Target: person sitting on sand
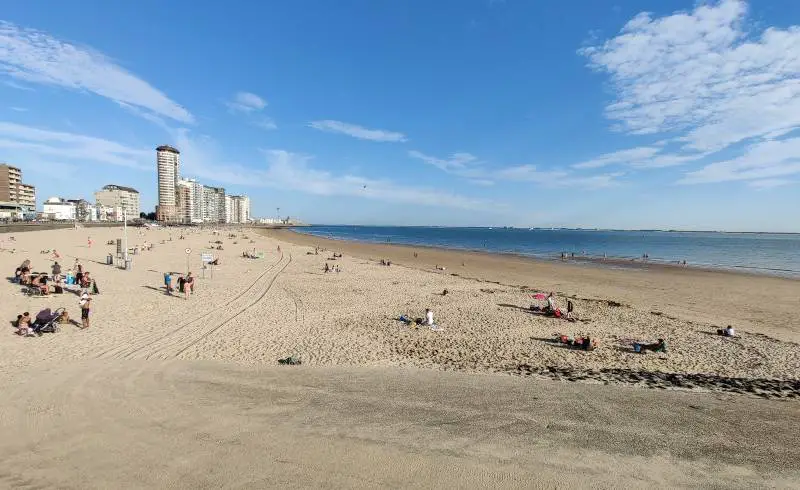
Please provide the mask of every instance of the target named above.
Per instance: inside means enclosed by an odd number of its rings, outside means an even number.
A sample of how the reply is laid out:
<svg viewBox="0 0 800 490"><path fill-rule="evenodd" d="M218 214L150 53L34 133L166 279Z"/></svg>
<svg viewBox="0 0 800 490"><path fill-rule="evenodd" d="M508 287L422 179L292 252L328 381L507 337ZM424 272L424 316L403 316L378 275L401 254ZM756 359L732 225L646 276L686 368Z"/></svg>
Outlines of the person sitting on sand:
<svg viewBox="0 0 800 490"><path fill-rule="evenodd" d="M52 267L52 275L54 280L59 280L57 279L61 276L62 270L60 264L56 261L54 263Z"/></svg>
<svg viewBox="0 0 800 490"><path fill-rule="evenodd" d="M33 333L31 329L31 318L29 312L25 312L21 315L18 315L15 325L17 329L17 334L21 336L26 336Z"/></svg>
<svg viewBox="0 0 800 490"><path fill-rule="evenodd" d="M724 329L718 329L716 334L728 337L734 337L735 335L735 329L730 325L729 325Z"/></svg>
<svg viewBox="0 0 800 490"><path fill-rule="evenodd" d="M326 261L324 268L324 273L328 273L330 270L329 264Z"/></svg>
<svg viewBox="0 0 800 490"><path fill-rule="evenodd" d="M44 274L40 274L32 279L30 285L33 287L37 287L40 291L42 295L47 295L49 292L49 288L47 284L47 276Z"/></svg>
<svg viewBox="0 0 800 490"><path fill-rule="evenodd" d="M554 293L550 292L547 298L547 304L545 308L545 311L550 312L554 312L557 308L556 299L555 301Z"/></svg>
<svg viewBox="0 0 800 490"><path fill-rule="evenodd" d="M434 317L432 312L430 309L426 309L425 325L430 327L434 327L435 326L434 321Z"/></svg>

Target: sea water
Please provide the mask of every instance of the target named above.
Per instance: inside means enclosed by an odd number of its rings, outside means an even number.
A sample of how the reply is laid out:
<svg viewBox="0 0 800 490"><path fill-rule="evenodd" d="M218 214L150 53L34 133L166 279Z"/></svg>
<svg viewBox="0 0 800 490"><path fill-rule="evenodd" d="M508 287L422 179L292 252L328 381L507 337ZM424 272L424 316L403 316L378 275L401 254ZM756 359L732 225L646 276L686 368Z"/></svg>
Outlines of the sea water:
<svg viewBox="0 0 800 490"><path fill-rule="evenodd" d="M656 231L599 231L592 230L492 228L427 227L348 226L344 225L330 226L315 225L296 229L300 232L328 238L367 242L430 246L466 250L516 254L547 259L559 259L564 252L568 257L595 258L603 257L641 260L646 253L650 262L681 264L685 261L691 266L741 270L767 274L800 277L800 234L735 233Z"/></svg>

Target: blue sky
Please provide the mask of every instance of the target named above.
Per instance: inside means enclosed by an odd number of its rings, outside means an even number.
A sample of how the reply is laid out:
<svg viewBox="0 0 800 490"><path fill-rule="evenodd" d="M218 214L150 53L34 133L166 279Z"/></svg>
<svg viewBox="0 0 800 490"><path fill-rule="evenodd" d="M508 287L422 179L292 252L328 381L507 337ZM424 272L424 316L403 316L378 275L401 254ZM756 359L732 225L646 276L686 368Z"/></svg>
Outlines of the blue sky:
<svg viewBox="0 0 800 490"><path fill-rule="evenodd" d="M32 0L4 4L0 29L0 160L23 167L24 180L37 186L39 202L53 195L90 198L95 189L110 182L138 188L147 211L156 204L155 146L170 143L182 151L184 175L251 196L254 216L275 216L275 209L313 223L557 226L702 229L800 232L800 27L800 4L793 1L634 1L412 0L399 2L360 0L107 2L98 0L59 2Z"/></svg>

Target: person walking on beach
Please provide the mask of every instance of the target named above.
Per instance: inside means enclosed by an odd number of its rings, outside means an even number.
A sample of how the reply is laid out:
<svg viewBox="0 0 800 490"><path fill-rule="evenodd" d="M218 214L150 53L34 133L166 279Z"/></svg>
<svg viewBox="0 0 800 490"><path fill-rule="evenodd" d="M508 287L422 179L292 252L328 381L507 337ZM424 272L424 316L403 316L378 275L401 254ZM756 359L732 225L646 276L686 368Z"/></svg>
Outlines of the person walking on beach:
<svg viewBox="0 0 800 490"><path fill-rule="evenodd" d="M90 324L90 320L89 320L91 304L91 298L88 292L84 292L81 296L79 303L81 310L81 314L82 328L85 329L89 328Z"/></svg>
<svg viewBox="0 0 800 490"><path fill-rule="evenodd" d="M185 279L184 286L184 291L185 299L188 299L189 295L193 294L194 278L191 272L189 272L186 277Z"/></svg>
<svg viewBox="0 0 800 490"><path fill-rule="evenodd" d="M87 240L88 248L91 248L93 242L91 236L89 236Z"/></svg>

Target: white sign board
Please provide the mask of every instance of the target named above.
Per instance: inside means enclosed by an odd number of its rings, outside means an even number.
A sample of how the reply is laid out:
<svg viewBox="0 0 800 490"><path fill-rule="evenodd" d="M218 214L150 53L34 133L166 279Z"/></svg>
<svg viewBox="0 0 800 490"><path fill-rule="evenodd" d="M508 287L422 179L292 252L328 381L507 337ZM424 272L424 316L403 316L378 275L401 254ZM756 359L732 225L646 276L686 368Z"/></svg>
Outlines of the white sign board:
<svg viewBox="0 0 800 490"><path fill-rule="evenodd" d="M212 254L208 253L202 253L201 256L201 261L204 263L208 263L213 262L214 259Z"/></svg>

